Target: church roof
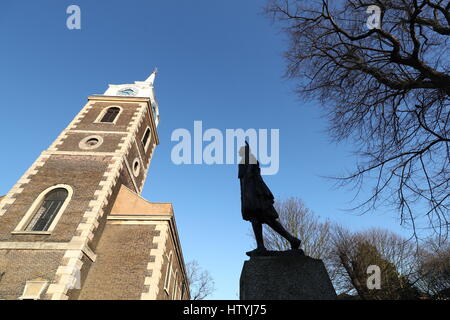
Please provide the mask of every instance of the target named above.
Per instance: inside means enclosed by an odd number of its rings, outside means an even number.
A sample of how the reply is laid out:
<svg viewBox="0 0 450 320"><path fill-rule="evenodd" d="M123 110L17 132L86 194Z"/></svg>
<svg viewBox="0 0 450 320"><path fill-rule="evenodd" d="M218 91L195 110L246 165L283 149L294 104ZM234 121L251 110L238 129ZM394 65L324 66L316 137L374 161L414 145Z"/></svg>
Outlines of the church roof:
<svg viewBox="0 0 450 320"><path fill-rule="evenodd" d="M113 207L111 211L110 215L136 215L140 216L159 215L173 216L173 208L171 203L150 202L141 197L137 194L122 184Z"/></svg>

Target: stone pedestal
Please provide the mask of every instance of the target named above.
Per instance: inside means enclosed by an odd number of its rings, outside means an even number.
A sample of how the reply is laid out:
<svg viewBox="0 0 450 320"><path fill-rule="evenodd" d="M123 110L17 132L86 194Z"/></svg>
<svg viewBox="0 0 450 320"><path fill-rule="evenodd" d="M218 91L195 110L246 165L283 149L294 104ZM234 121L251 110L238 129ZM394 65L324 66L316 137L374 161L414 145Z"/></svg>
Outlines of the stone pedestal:
<svg viewBox="0 0 450 320"><path fill-rule="evenodd" d="M314 259L304 255L296 254L285 254L278 253L271 256L252 256L249 261L245 261L241 275L240 282L240 300L332 300L336 299L336 294L322 260Z"/></svg>

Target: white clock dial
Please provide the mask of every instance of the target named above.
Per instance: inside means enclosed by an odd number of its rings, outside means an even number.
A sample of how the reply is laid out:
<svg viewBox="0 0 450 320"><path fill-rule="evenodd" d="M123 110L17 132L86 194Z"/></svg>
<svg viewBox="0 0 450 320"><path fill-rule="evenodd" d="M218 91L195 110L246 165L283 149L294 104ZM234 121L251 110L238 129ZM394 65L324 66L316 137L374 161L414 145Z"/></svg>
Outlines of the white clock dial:
<svg viewBox="0 0 450 320"><path fill-rule="evenodd" d="M136 96L137 94L137 89L133 88L125 88L118 90L117 94L120 96Z"/></svg>

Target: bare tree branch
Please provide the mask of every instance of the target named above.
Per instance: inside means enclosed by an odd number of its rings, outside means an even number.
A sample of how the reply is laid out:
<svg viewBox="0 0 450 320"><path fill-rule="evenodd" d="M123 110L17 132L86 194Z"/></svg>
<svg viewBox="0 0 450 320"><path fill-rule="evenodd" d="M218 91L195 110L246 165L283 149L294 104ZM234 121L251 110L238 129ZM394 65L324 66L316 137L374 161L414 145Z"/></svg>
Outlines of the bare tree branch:
<svg viewBox="0 0 450 320"><path fill-rule="evenodd" d="M329 131L333 140L338 142L347 139L354 141L360 159L355 171L337 179L339 186L352 185L361 194L368 188L372 194L353 208L363 213L368 212L380 206L392 207L397 211L402 225L412 228L415 236L424 231L448 235L450 199L450 68L449 41L450 31L449 0L434 1L402 0L347 0L339 1L317 0L270 0L265 11L281 24L289 39L290 45L285 55L287 62L286 76L299 82L297 92L302 98L319 101L324 107L330 123ZM380 26L369 30L367 26L368 15L365 10L371 5L376 5L381 9Z"/></svg>
<svg viewBox="0 0 450 320"><path fill-rule="evenodd" d="M187 274L191 296L191 300L202 300L213 293L215 289L214 287L215 285L214 281L208 271L201 268L196 260L193 260L186 264Z"/></svg>

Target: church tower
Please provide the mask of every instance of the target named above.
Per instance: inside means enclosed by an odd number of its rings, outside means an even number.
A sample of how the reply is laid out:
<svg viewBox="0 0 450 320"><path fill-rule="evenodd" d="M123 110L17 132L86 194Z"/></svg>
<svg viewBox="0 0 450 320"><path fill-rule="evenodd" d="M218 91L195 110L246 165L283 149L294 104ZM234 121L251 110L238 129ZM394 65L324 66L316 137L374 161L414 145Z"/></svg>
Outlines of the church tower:
<svg viewBox="0 0 450 320"><path fill-rule="evenodd" d="M159 109L154 92L155 70L147 80L123 85L110 85L104 94L91 96L80 112L49 147L45 150L5 196L0 199L0 299L190 299L183 258L171 203L151 203L140 196L158 140Z"/></svg>

